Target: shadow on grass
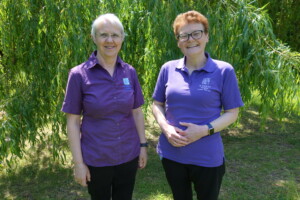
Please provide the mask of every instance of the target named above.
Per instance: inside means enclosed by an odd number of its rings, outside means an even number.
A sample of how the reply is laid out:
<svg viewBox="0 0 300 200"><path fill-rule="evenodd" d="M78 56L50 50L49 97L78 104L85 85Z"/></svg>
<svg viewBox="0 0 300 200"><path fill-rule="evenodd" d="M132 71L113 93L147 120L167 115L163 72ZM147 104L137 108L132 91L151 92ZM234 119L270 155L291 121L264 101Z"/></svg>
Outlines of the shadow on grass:
<svg viewBox="0 0 300 200"><path fill-rule="evenodd" d="M249 200L253 199L268 200L294 200L299 198L299 192L300 178L299 174L300 158L300 151L299 116L295 116L285 119L283 124L286 129L282 131L282 125L270 118L268 120L264 131L260 131L260 121L257 113L255 109L249 109L244 111L240 122L237 126L227 129L222 132L225 149L227 173L224 178L223 184L221 189L220 200ZM85 200L90 199L86 189L80 186L73 181L73 172L70 164L62 164L58 162L52 161L46 147L42 147L36 151L31 150L25 159L21 159L10 172L0 171L0 195L0 199L11 200ZM158 157L155 152L155 148L160 131L158 127L151 122L146 125L147 129L147 136L150 143L148 164L146 168L138 172L134 194L134 200L171 200L172 197L170 189L166 181L162 166Z"/></svg>
<svg viewBox="0 0 300 200"><path fill-rule="evenodd" d="M282 124L272 118L268 118L266 125L263 131L260 130L260 121L257 113L254 108L244 111L239 125L222 132L225 149L227 171L224 180L220 199L225 200L258 199L262 200L267 199L273 200L277 199L294 200L299 199L300 183L300 178L299 174L300 168L300 138L299 125L300 117L295 115L290 118L285 118Z"/></svg>
<svg viewBox="0 0 300 200"><path fill-rule="evenodd" d="M65 166L58 162L50 158L49 153L46 148L40 148L37 152L29 151L29 155L26 156L17 163L13 164L13 168L0 173L0 194L3 195L0 199L29 200L58 200L62 199L79 200L88 200L87 195L84 189L73 181L73 172L70 166Z"/></svg>

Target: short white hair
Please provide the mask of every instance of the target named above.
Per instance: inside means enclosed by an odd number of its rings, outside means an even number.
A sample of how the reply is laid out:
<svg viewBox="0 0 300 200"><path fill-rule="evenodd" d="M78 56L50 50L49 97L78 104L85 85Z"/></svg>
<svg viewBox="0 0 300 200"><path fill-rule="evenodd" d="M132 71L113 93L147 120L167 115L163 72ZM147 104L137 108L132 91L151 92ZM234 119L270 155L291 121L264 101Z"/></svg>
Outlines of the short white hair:
<svg viewBox="0 0 300 200"><path fill-rule="evenodd" d="M124 32L124 28L121 22L118 17L115 14L109 13L105 14L103 14L99 16L93 21L92 25L91 34L93 38L95 38L98 25L101 23L106 22L108 22L113 25L117 25L120 29L124 40L125 35Z"/></svg>

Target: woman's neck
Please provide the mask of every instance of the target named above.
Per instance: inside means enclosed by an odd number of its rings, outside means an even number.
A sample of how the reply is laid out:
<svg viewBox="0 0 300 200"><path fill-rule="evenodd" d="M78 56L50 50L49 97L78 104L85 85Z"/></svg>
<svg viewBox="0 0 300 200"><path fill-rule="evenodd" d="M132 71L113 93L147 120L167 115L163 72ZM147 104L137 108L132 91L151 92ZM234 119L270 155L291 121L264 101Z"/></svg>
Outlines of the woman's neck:
<svg viewBox="0 0 300 200"><path fill-rule="evenodd" d="M195 70L200 69L205 66L207 59L205 55L201 55L203 56L191 57L186 57L186 67L190 70L188 71L193 70L191 71Z"/></svg>
<svg viewBox="0 0 300 200"><path fill-rule="evenodd" d="M114 69L115 67L116 62L117 58L118 57L105 57L101 56L98 52L97 54L97 58L100 65L106 69Z"/></svg>
<svg viewBox="0 0 300 200"><path fill-rule="evenodd" d="M115 69L117 57L104 57L97 53L97 58L100 65L109 73L112 78L113 76Z"/></svg>

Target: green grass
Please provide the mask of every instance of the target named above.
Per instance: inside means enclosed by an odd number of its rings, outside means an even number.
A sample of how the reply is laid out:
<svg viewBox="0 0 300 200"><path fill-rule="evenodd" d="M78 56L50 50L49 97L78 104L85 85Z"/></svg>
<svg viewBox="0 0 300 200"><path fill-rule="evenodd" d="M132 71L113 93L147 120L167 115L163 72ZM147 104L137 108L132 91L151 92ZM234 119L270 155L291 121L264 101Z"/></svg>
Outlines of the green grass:
<svg viewBox="0 0 300 200"><path fill-rule="evenodd" d="M219 200L300 200L300 135L299 128L300 116L295 116L284 119L284 131L281 124L270 118L266 124L265 131L260 131L258 114L255 109L251 108L243 110L243 116L240 120L239 124L227 130L223 131L223 139L225 147L226 159L226 174L222 186ZM29 148L28 153L24 158L19 160L10 167L3 165L0 172L0 199L11 200L85 200L90 198L85 187L84 189L73 181L73 173L71 168L69 151L67 154L67 162L63 164L60 162L51 160L47 147L40 147L39 149ZM155 147L159 133L159 129L156 124L148 121L147 128L147 136L150 143L148 164L146 168L138 172L134 194L134 200L172 200L171 192L167 184L161 164L159 159L155 152Z"/></svg>

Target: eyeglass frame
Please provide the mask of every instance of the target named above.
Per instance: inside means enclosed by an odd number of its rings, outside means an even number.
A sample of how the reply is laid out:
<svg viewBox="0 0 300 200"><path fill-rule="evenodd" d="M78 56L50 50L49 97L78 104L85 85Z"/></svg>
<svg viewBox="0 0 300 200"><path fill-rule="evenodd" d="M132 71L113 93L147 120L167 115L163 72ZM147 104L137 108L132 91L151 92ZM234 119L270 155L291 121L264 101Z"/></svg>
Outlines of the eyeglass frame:
<svg viewBox="0 0 300 200"><path fill-rule="evenodd" d="M111 39L115 41L116 40L121 40L123 39L123 35L122 34L120 35L115 33L111 34L105 33L100 33L95 35L101 39L106 40L110 37L111 37Z"/></svg>
<svg viewBox="0 0 300 200"><path fill-rule="evenodd" d="M195 40L201 39L203 35L203 33L206 31L202 30L196 30L190 33L180 34L179 34L176 36L177 40L184 42L188 41L190 38L191 37ZM198 38L194 38L193 35L195 32L199 32L197 31L201 32L201 36ZM181 35L185 35L186 36L187 34L187 39L185 40L181 40L180 37Z"/></svg>

